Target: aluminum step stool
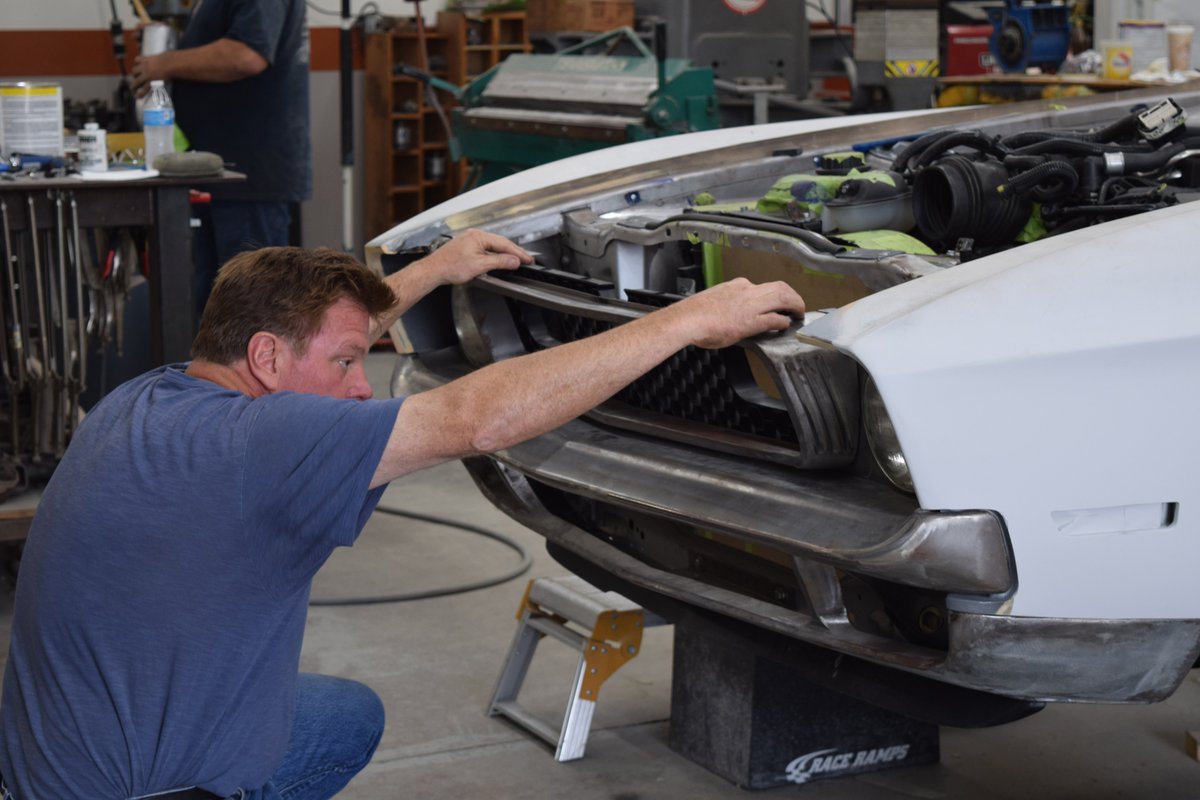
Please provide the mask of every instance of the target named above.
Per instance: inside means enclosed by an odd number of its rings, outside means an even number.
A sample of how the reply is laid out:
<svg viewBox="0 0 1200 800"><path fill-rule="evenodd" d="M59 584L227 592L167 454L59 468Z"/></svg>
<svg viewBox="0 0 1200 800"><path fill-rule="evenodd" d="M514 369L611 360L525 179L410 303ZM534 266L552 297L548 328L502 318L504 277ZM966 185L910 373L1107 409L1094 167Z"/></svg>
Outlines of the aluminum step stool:
<svg viewBox="0 0 1200 800"><path fill-rule="evenodd" d="M616 592L603 592L575 576L531 579L517 612L518 627L488 710L490 716L502 715L556 747L555 760L563 762L583 757L599 689L606 680L639 652L644 627L666 623L658 616L645 613L641 607ZM561 728L556 729L518 704L517 698L538 643L544 636L550 636L579 651L580 658ZM583 629L582 633L568 625Z"/></svg>

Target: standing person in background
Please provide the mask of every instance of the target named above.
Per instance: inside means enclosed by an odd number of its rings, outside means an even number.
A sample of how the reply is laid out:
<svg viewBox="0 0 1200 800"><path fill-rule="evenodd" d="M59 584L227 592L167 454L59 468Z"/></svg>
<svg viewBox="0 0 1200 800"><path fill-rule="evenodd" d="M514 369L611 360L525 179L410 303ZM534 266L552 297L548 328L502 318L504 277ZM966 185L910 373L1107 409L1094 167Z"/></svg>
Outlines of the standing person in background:
<svg viewBox="0 0 1200 800"><path fill-rule="evenodd" d="M196 237L196 299L202 309L218 268L236 253L261 247L289 244L290 204L310 199L312 188L309 100L309 43L304 0L198 0L176 50L136 58L132 75L135 92L144 96L151 80L171 80L177 123L195 150L214 152L248 179L243 183L222 184L212 189L211 226Z"/></svg>

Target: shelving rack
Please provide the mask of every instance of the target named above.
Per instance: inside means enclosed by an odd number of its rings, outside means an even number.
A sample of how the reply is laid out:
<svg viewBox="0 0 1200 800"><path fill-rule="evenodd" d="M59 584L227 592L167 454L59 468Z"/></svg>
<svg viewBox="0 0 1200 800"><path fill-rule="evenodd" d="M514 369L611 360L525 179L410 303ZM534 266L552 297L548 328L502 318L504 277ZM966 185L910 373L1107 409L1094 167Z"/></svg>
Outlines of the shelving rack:
<svg viewBox="0 0 1200 800"><path fill-rule="evenodd" d="M389 32L368 35L365 42L364 129L364 233L368 239L389 229L393 225L453 196L461 186L464 170L461 164L451 163L447 126L428 96L433 91L448 121L455 98L447 91L427 89L423 81L395 72L398 65L409 65L460 87L513 53L531 51L523 12L502 12L475 17L456 12L439 12L437 26L424 30L424 53L414 20L404 20Z"/></svg>
<svg viewBox="0 0 1200 800"><path fill-rule="evenodd" d="M478 18L459 13L445 12L439 16L439 27L444 25L448 34L457 46L461 47L464 58L464 79L468 82L495 66L513 53L526 53L531 51L524 11L491 13Z"/></svg>

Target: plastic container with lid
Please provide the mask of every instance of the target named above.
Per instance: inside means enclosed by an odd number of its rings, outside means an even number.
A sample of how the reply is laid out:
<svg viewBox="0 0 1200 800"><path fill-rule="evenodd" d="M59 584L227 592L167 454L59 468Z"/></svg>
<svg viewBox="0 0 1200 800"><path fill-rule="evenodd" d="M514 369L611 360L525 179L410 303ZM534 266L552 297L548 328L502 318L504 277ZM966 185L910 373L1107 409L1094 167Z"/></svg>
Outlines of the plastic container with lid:
<svg viewBox="0 0 1200 800"><path fill-rule="evenodd" d="M95 122L88 122L78 133L78 137L80 161L80 169L86 171L106 171L108 167L108 161L106 131Z"/></svg>

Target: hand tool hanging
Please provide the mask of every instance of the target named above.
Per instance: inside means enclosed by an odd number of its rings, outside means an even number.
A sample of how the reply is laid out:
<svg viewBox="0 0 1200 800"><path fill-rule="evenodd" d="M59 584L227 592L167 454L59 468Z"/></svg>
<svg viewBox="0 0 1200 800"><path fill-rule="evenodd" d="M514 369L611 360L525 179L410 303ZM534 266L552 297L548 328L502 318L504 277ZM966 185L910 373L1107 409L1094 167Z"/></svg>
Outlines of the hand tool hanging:
<svg viewBox="0 0 1200 800"><path fill-rule="evenodd" d="M47 316L47 295L43 273L36 204L32 194L27 194L29 240L33 258L25 265L27 273L32 273L34 290L34 313L29 316L31 325L27 330L27 341L32 345L33 321L37 324L37 346L36 355L33 346L27 348L28 357L27 368L32 378L32 408L34 444L31 461L41 463L42 455L52 449L51 418L53 396Z"/></svg>
<svg viewBox="0 0 1200 800"><path fill-rule="evenodd" d="M60 459L65 451L69 421L67 417L69 407L68 392L72 338L69 317L67 273L66 231L62 191L57 191L52 193L55 210L55 268L52 284L57 290L53 297L53 318L56 329L55 343L57 347L54 363L55 396L54 435L54 456Z"/></svg>
<svg viewBox="0 0 1200 800"><path fill-rule="evenodd" d="M87 327L84 321L84 305L83 294L87 271L83 263L83 253L81 249L78 207L73 190L69 195L71 213L72 235L70 241L74 267L76 315L74 321L76 332L76 349L73 354L75 367L72 372L71 395L71 405L68 417L72 434L79 422L80 404L80 397L87 387Z"/></svg>
<svg viewBox="0 0 1200 800"><path fill-rule="evenodd" d="M9 407L10 425L10 454L15 457L21 452L21 418L20 407L21 395L25 391L27 380L24 349L25 343L20 291L22 286L17 277L17 256L14 250L7 203L0 198L0 222L2 222L5 272L5 278L8 290L5 300L7 301L4 361L4 376Z"/></svg>

